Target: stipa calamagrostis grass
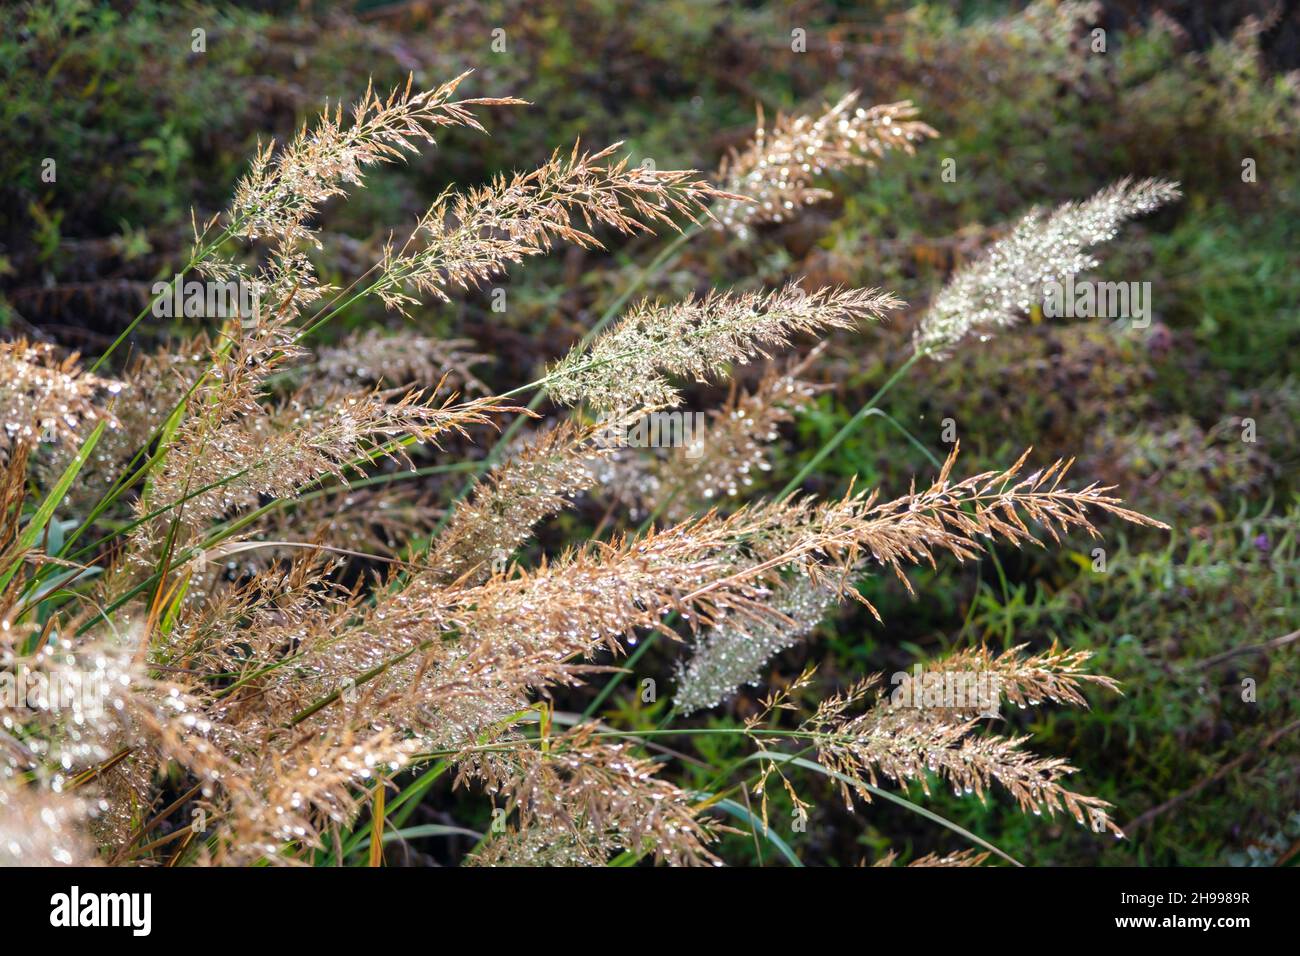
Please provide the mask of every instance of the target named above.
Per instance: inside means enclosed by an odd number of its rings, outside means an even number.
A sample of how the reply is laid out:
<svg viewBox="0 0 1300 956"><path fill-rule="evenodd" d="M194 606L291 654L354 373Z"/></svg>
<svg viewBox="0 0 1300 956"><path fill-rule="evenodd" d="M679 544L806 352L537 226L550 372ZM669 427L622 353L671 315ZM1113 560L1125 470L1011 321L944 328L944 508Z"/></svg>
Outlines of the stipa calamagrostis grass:
<svg viewBox="0 0 1300 956"><path fill-rule="evenodd" d="M248 173L236 187L230 218L233 234L252 240L268 235L286 247L296 246L300 240L315 240L310 221L324 201L362 183L366 167L397 160L405 153L418 152L418 143L434 144L433 129L461 126L484 131L471 108L520 104L521 100L510 98L451 99L469 73L465 73L434 89L413 92L411 83L383 98L371 86L345 119L341 103L332 114L327 107L312 125L305 124L280 151L272 141L260 147Z"/></svg>
<svg viewBox="0 0 1300 956"><path fill-rule="evenodd" d="M547 391L565 405L584 401L598 408L608 409L678 404L678 394L668 375L702 380L733 362L744 362L767 349L788 345L795 335L851 327L864 319L879 319L903 304L892 295L872 289L821 289L810 293L793 283L772 293L716 294L669 305L642 302L587 348L577 349L555 366L547 377Z"/></svg>
<svg viewBox="0 0 1300 956"><path fill-rule="evenodd" d="M558 151L537 170L499 178L487 187L441 196L419 220L411 237L399 250L389 244L381 262L380 277L372 287L390 307L403 309L419 301L403 290L410 289L447 301L447 287L469 288L526 258L547 252L557 240L587 248L601 245L591 230L600 225L624 234L652 231L655 226L673 226L675 215L693 219L701 213L707 200L722 194L691 172L628 167L627 159L610 160L622 143L616 143L595 153L581 152L577 143L566 160Z"/></svg>
<svg viewBox="0 0 1300 956"><path fill-rule="evenodd" d="M797 495L801 474L777 497L748 501L749 477L768 466L766 449L822 387L806 379L812 359L770 366L753 390L738 390L709 420L694 458L642 461L600 440L611 417L627 422L680 402L683 381L711 381L802 338L881 320L902 303L882 290L786 286L765 292L718 291L677 302L631 302L630 288L576 347L533 382L498 393L479 378L473 342L374 332L314 349L308 336L367 296L403 313L471 287L561 243L595 247L606 237L685 227L666 252L702 235L711 216L733 232L790 215L825 196L818 174L868 162L934 135L908 103L863 109L850 96L818 116L779 120L726 162L718 189L692 171L645 171L608 150L557 152L538 169L444 195L347 290L326 289L308 259L321 203L361 184L366 167L394 160L442 127L481 128L470 108L511 106L515 99L451 99L463 77L427 92L368 93L350 115L328 110L279 149L262 148L227 214L198 229L192 268L256 285L260 310L125 366L125 389L70 360L22 342L5 346L3 525L0 529L0 658L6 675L37 674L51 687L88 673L102 679L108 708L64 707L37 693L2 702L0 832L25 831L0 849L25 862L320 863L380 858L385 826L399 826L439 776L487 794L506 823L468 855L471 863L603 864L616 854L674 864L718 864L719 805L778 776L801 809L793 769L829 774L851 795L870 797L880 779L926 787L935 776L963 792L1006 791L1026 812L1062 811L1106 828L1105 803L1064 788L1068 764L1027 751L1024 738L983 733L983 715L960 709L891 710L868 681L831 697L794 728L778 719L797 705L784 692L744 724L689 729L754 741L753 759L719 771L710 793L685 788L652 756L677 728L629 731L556 711L551 696L605 673L635 640L663 634L692 641L671 718L720 704L848 597L856 577L889 570L909 588L909 567L978 557L994 540L1016 548L1077 529L1096 535L1098 515L1154 526L1096 485L1068 486L1066 461L1023 477L1025 457L1006 470L955 478L956 451L928 485L897 498L857 489L823 500ZM993 674L1011 703L1084 705L1085 659L1068 651L989 653L973 649L934 666ZM1170 196L1169 187L1139 183L1049 218L1051 265L1108 236L1120 218ZM591 490L652 519L555 549L539 547L536 528ZM952 304L1021 274L989 267L937 300L920 341L955 345ZM403 493L401 480L466 471L472 480L448 503ZM479 438L505 418L511 423L482 460L422 462L448 444ZM397 503L425 535L404 543L385 507ZM636 493L603 495L600 484L616 473L640 475ZM519 435L549 396L560 419ZM961 852L917 861L926 865L974 865L982 856ZM31 459L48 495L26 507ZM262 257L229 251L230 241L266 242Z"/></svg>

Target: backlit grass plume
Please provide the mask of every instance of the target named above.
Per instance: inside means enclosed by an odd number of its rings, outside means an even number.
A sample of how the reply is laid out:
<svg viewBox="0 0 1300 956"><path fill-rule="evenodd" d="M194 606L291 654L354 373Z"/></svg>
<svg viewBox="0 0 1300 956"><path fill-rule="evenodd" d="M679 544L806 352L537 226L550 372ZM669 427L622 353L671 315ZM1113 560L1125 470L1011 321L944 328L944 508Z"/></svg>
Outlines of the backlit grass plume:
<svg viewBox="0 0 1300 956"><path fill-rule="evenodd" d="M768 350L788 345L795 335L851 327L858 321L881 318L903 304L891 294L872 289L822 289L807 293L796 282L769 293L717 294L667 305L643 301L587 348L576 349L554 367L545 379L548 392L559 402L571 405L581 400L603 409L677 404L678 394L668 376L707 381L730 363L743 362Z"/></svg>
<svg viewBox="0 0 1300 956"><path fill-rule="evenodd" d="M1098 261L1088 250L1115 237L1124 221L1150 212L1181 196L1177 184L1157 179L1124 179L1083 201L1063 204L1048 216L1036 208L1027 213L1005 237L992 244L979 259L959 270L934 300L920 324L915 339L917 351L943 356L972 333L985 337L1017 323L1044 300L1046 284L1097 267Z"/></svg>

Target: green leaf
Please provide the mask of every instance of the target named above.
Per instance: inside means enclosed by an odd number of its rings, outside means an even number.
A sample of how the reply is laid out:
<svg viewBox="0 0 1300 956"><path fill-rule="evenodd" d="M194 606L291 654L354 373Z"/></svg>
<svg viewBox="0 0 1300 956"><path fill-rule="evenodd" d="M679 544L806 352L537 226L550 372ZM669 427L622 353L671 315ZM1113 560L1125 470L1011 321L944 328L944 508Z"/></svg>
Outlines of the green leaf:
<svg viewBox="0 0 1300 956"><path fill-rule="evenodd" d="M19 554L13 563L0 577L0 591L4 590L17 573L23 562L23 552L30 550L37 542L45 526L68 491L102 434L106 423L101 420L81 446L71 462L18 536L17 547Z"/></svg>

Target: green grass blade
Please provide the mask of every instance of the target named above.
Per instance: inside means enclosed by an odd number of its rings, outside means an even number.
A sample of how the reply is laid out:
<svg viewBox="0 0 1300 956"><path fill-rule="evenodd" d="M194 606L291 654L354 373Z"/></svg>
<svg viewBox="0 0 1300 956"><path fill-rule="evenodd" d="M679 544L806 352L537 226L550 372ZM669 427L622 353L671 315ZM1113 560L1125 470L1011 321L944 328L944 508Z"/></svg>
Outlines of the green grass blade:
<svg viewBox="0 0 1300 956"><path fill-rule="evenodd" d="M22 552L29 550L37 543L42 531L63 499L95 447L105 428L105 421L100 421L82 444L75 456L19 535L17 542L18 557L0 577L0 592L6 587L17 573L23 562Z"/></svg>
<svg viewBox="0 0 1300 956"><path fill-rule="evenodd" d="M729 798L724 798L716 802L715 806L725 811L734 817L746 821L753 828L753 832L760 834L794 867L803 867L804 865L789 845L769 827L765 827L762 820L756 816L747 808L736 801Z"/></svg>

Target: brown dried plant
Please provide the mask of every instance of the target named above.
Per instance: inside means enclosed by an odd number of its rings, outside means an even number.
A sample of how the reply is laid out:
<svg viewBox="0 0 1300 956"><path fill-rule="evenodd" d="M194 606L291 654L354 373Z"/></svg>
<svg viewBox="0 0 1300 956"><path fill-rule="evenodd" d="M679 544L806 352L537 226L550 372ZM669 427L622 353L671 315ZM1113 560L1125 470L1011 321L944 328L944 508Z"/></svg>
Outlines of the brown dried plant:
<svg viewBox="0 0 1300 956"><path fill-rule="evenodd" d="M908 569L1075 531L1097 534L1098 515L1158 527L1095 484L1067 486L1068 461L1022 476L1028 453L1006 470L955 478L956 449L929 484L897 498L857 488L824 501L792 493L744 501L782 428L821 390L803 377L815 355L777 365L712 415L691 458L659 456L647 463L604 441L608 428L681 403L681 380L712 381L799 338L880 320L902 303L878 289L719 291L673 303L642 302L551 366L537 381L497 394L476 376L474 343L399 331L312 349L307 336L367 295L406 313L424 296L439 302L559 243L598 247L604 234L641 234L714 216L735 228L773 220L826 195L816 176L935 136L906 102L862 110L849 96L818 117L782 118L727 161L720 190L690 171L647 171L603 151L556 153L538 169L438 197L403 244L390 242L370 271L330 299L307 256L321 203L361 183L366 167L396 159L440 127L482 128L469 109L519 103L511 98L452 100L464 76L427 92L367 93L350 114L327 110L280 149L261 148L228 213L198 228L193 268L254 286L259 308L126 366L124 390L48 348L17 341L1 347L4 472L0 499L0 676L36 681L48 691L0 699L0 852L22 863L326 863L349 860L384 836L383 794L411 768L486 792L498 813L470 863L603 864L616 854L674 864L718 864L716 804L729 793L780 776L801 809L792 771L805 750L847 793L869 798L879 778L928 787L932 776L980 796L997 784L1028 812L1060 810L1110 829L1103 802L1065 789L1066 762L1026 751L1026 738L981 733L982 715L967 708L892 709L867 680L829 698L793 729L778 725L794 696L774 693L760 717L720 730L760 747L761 774L708 795L683 789L657 761L650 736L556 713L551 695L584 683L652 631L692 641L695 653L679 670L678 714L714 706L761 676L771 656L805 637L845 598L859 599L855 579L887 569L911 591ZM1085 706L1084 684L1114 689L1070 650L994 655L974 648L930 667L995 675L1007 701ZM405 492L397 482L442 468L416 461L486 434L505 417L536 415L517 401L527 392L552 398L559 418L486 462L449 463L483 473L463 501ZM622 474L635 489L607 488L606 500L664 520L550 549L537 532L588 489ZM26 508L28 472L52 490L47 504ZM916 865L971 865L984 858L960 852ZM58 701L51 688L87 691ZM771 751L783 739L804 751Z"/></svg>

